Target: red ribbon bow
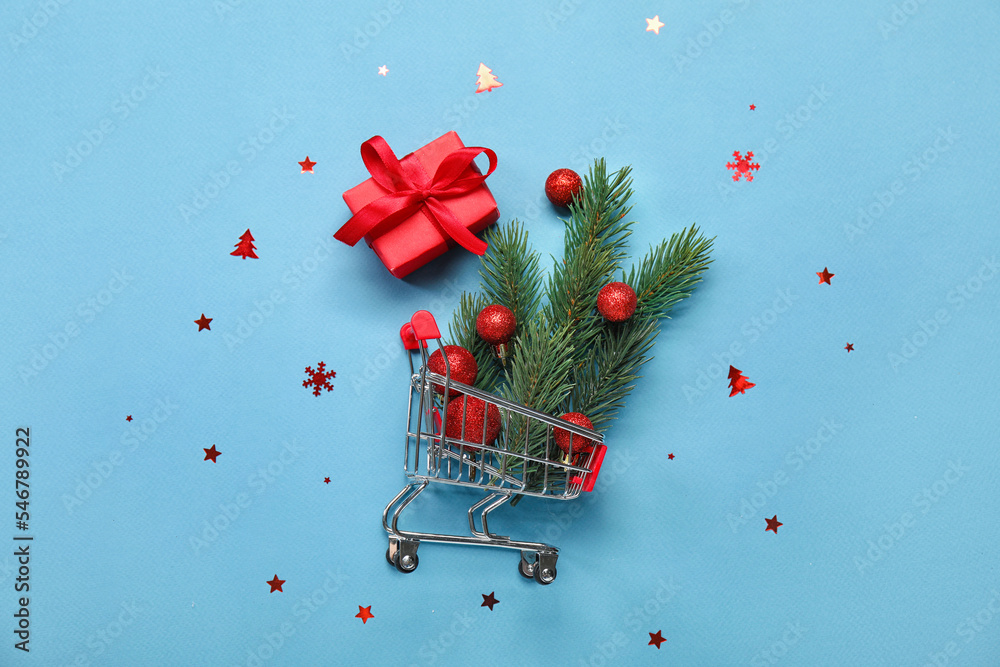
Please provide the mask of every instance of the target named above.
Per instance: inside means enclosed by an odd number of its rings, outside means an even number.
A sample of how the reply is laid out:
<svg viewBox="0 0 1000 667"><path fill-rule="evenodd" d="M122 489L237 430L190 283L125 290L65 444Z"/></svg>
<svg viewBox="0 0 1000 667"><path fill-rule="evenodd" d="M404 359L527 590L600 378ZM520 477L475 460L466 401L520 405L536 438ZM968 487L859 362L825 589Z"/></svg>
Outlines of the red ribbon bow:
<svg viewBox="0 0 1000 667"><path fill-rule="evenodd" d="M390 192L364 206L335 234L335 238L351 246L368 234L378 235L392 228L424 207L431 220L437 223L443 233L468 250L478 255L483 255L488 246L465 227L441 200L466 194L480 186L496 167L498 158L493 150L481 147L464 147L448 154L430 179L414 159L401 164L382 136L375 136L361 145L361 154L365 165L375 182ZM485 175L473 172L469 176L462 177L479 153L485 153L489 159L489 170Z"/></svg>

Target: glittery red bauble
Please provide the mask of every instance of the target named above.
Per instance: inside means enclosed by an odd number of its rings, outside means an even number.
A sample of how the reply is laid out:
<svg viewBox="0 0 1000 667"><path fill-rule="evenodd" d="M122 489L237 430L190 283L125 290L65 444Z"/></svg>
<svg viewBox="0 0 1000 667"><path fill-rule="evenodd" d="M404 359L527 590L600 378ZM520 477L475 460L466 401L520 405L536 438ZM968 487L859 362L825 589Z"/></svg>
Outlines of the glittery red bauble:
<svg viewBox="0 0 1000 667"><path fill-rule="evenodd" d="M480 312L476 321L476 330L480 337L486 342L492 345L500 345L508 342L513 335L516 327L516 320L512 311L504 306L500 305L489 305Z"/></svg>
<svg viewBox="0 0 1000 667"><path fill-rule="evenodd" d="M479 398L468 396L463 396L449 401L446 412L446 419L445 436L451 438L455 438L474 443L490 445L495 441L501 430L501 420L500 413L496 405L490 403L488 407L486 402ZM465 420L464 438L462 428L463 412ZM485 442L483 437L484 433L484 421L485 423Z"/></svg>
<svg viewBox="0 0 1000 667"><path fill-rule="evenodd" d="M571 169L558 169L550 174L546 180L545 189L546 195L551 202L558 206L567 207L582 188L582 181L579 175Z"/></svg>
<svg viewBox="0 0 1000 667"><path fill-rule="evenodd" d="M470 385L474 385L478 372L478 367L474 356L463 347L455 345L448 345L444 346L450 368L450 377L452 382L459 382ZM446 366L440 350L436 350L428 359L427 366L429 371L446 376ZM432 387L439 393L444 393L443 385L436 384ZM461 394L453 386L449 391L449 395Z"/></svg>
<svg viewBox="0 0 1000 667"><path fill-rule="evenodd" d="M572 434L566 430L554 427L554 438L555 442L560 449L568 454L570 450L571 438L572 440L572 449L573 453L588 453L593 450L594 444L592 440L578 435ZM571 412L561 416L562 419L578 426L593 430L593 425L589 419L583 414L576 412Z"/></svg>
<svg viewBox="0 0 1000 667"><path fill-rule="evenodd" d="M600 290L597 300L597 307L602 316L606 319L613 322L622 322L627 320L634 314L637 304L637 298L633 289L624 282L613 282L606 285Z"/></svg>

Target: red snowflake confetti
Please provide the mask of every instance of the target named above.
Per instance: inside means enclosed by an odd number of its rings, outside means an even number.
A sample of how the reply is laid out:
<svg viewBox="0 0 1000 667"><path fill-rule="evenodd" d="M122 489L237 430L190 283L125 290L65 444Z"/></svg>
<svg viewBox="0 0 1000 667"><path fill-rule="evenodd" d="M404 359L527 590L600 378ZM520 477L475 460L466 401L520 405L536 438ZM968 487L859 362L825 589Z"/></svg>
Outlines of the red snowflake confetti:
<svg viewBox="0 0 1000 667"><path fill-rule="evenodd" d="M314 173L313 168L317 163L310 160L308 155L305 160L297 163L301 166L301 173Z"/></svg>
<svg viewBox="0 0 1000 667"><path fill-rule="evenodd" d="M849 343L847 343L844 349L849 353L854 350L854 348L853 344Z"/></svg>
<svg viewBox="0 0 1000 667"><path fill-rule="evenodd" d="M273 580L265 582L271 586L270 594L276 591L283 592L282 587L286 580L280 580L275 573Z"/></svg>
<svg viewBox="0 0 1000 667"><path fill-rule="evenodd" d="M766 517L767 528L766 526L765 532L772 531L777 535L777 528L783 525L782 523L777 521L776 514L773 518L767 519Z"/></svg>
<svg viewBox="0 0 1000 667"><path fill-rule="evenodd" d="M668 455L668 459L670 460L673 460L675 457L673 453L671 453Z"/></svg>
<svg viewBox="0 0 1000 667"><path fill-rule="evenodd" d="M731 392L730 398L738 393L745 394L745 390L754 387L756 383L751 383L746 377L742 375L742 371L730 365L729 375Z"/></svg>
<svg viewBox="0 0 1000 667"><path fill-rule="evenodd" d="M326 389L328 392L333 390L333 386L328 381L336 377L335 371L325 371L325 362L319 362L317 369L313 370L311 366L305 368L305 373L311 376L309 380L303 381L303 386L308 388L311 384L314 388L313 392L315 396L319 396L322 389Z"/></svg>
<svg viewBox="0 0 1000 667"><path fill-rule="evenodd" d="M126 417L126 421L131 422L133 419L131 415L129 415Z"/></svg>
<svg viewBox="0 0 1000 667"><path fill-rule="evenodd" d="M249 229L247 229L245 233L240 237L240 242L235 245L236 250L229 254L236 256L241 256L244 260L247 258L258 258L254 251L255 247L253 243L254 239Z"/></svg>
<svg viewBox="0 0 1000 667"><path fill-rule="evenodd" d="M655 645L658 650L661 644L667 640L662 637L662 631L658 629L657 633L647 633L651 636L648 645Z"/></svg>
<svg viewBox="0 0 1000 667"><path fill-rule="evenodd" d="M816 272L816 274L820 279L818 284L822 284L824 283L832 285L831 281L830 279L836 275L829 272L827 267L824 267L824 270L821 272Z"/></svg>
<svg viewBox="0 0 1000 667"><path fill-rule="evenodd" d="M737 151L732 154L736 161L727 163L727 169L736 170L732 177L734 181L740 181L741 174L748 182L753 181L753 175L752 170L758 170L760 165L756 163L751 163L753 156L753 152L748 152L745 158L741 156L740 152Z"/></svg>
<svg viewBox="0 0 1000 667"><path fill-rule="evenodd" d="M493 606L499 602L494 596L495 592L491 592L488 596L485 594L481 594L484 600L481 606L488 606L492 612Z"/></svg>
<svg viewBox="0 0 1000 667"><path fill-rule="evenodd" d="M210 330L209 324L213 318L206 318L203 312L201 318L194 321L199 326L198 330L199 332L204 329Z"/></svg>
<svg viewBox="0 0 1000 667"><path fill-rule="evenodd" d="M328 484L331 482L330 477L325 477L324 479L324 483Z"/></svg>
<svg viewBox="0 0 1000 667"><path fill-rule="evenodd" d="M370 610L371 610L371 606L365 607L361 607L359 604L359 612L356 616L356 618L361 618L364 624L366 624L367 620L374 617Z"/></svg>
<svg viewBox="0 0 1000 667"><path fill-rule="evenodd" d="M217 458L222 452L217 451L215 443L211 448L203 448L206 457L202 460L210 460L214 463L217 463Z"/></svg>

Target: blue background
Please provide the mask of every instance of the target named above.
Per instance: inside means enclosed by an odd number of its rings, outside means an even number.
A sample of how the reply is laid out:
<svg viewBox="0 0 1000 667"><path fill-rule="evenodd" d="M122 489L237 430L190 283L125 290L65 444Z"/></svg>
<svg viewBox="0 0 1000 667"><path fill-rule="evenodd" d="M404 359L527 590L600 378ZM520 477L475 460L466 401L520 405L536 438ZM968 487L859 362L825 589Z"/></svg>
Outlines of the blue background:
<svg viewBox="0 0 1000 667"><path fill-rule="evenodd" d="M1 311L3 535L14 536L14 428L31 427L31 654L13 649L14 547L0 549L0 664L56 665L558 664L1000 665L997 399L998 244L996 167L1000 7L981 0L956 8L939 1L806 3L785 0L693 3L469 2L445 10L426 1L254 4L187 0L160 5L103 0L12 1L0 8ZM562 223L542 194L545 176L559 166L585 171L594 156L634 169L635 254L695 221L717 242L705 283L665 321L654 355L620 419L607 433L609 458L595 493L567 504L534 500L496 513L495 531L529 539L550 539L562 549L557 582L545 588L519 578L512 552L427 544L412 576L387 567L379 512L405 482L400 463L408 367L395 335L414 310L428 308L447 322L461 290L477 288L479 259L458 249L400 282L366 248L335 244L331 236L349 215L340 193L367 177L357 151L362 141L381 133L401 156L447 130L498 152L501 165L489 181L504 220L520 217L543 255L562 253ZM461 531L473 493L433 487L414 504L409 527ZM753 183L733 183L725 166L734 151L753 151L761 166ZM320 360L337 373L334 392L316 397L300 383ZM724 370L732 362L757 386L730 399ZM261 259L244 261L228 254L249 227ZM480 61L505 85L489 93L474 94ZM492 612L479 604L491 590L501 602ZM657 35L644 29L654 13L665 23ZM371 626L355 618L359 605L372 608ZM305 155L317 162L314 175L299 173ZM286 580L283 593L268 593L274 574ZM222 451L217 463L203 461L202 447ZM203 313L213 319L209 333L192 324ZM667 640L658 651L647 642L658 629ZM824 266L835 274L831 285L816 284ZM765 533L765 515L785 524Z"/></svg>

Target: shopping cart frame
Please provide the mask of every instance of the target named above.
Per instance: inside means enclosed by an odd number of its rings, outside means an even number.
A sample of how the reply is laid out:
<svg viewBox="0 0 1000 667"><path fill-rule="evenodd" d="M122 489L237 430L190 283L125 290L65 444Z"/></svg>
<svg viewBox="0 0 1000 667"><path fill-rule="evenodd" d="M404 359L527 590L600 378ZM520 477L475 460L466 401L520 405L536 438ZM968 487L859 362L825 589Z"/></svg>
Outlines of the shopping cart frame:
<svg viewBox="0 0 1000 667"><path fill-rule="evenodd" d="M452 379L450 366L436 322L428 311L418 311L399 331L411 369L403 472L411 480L384 509L382 523L388 537L387 561L402 573L414 572L419 562L417 551L420 541L516 549L520 551L519 574L545 585L555 580L559 548L546 543L516 540L489 531L488 515L519 494L567 501L593 489L606 451L601 434ZM398 528L400 515L432 482L487 490L487 495L469 508L468 515L471 536L409 531ZM440 415L452 399L469 404L473 398L484 402L484 416L495 405L505 426L494 443L485 444L488 418L483 418L483 433L476 439L467 430L467 413L463 409L460 438L449 437ZM428 344L433 339L445 363L444 376L428 370ZM556 427L572 434L566 454L554 444L554 431ZM572 441L578 437L592 441L592 450L574 454ZM539 440L539 430L544 429L544 452L529 453ZM524 434L523 452L519 443L512 442L508 430ZM420 354L420 366L415 370L412 351ZM481 530L476 526L475 513L479 511ZM421 453L426 463L421 471ZM540 489L537 477L541 470Z"/></svg>

